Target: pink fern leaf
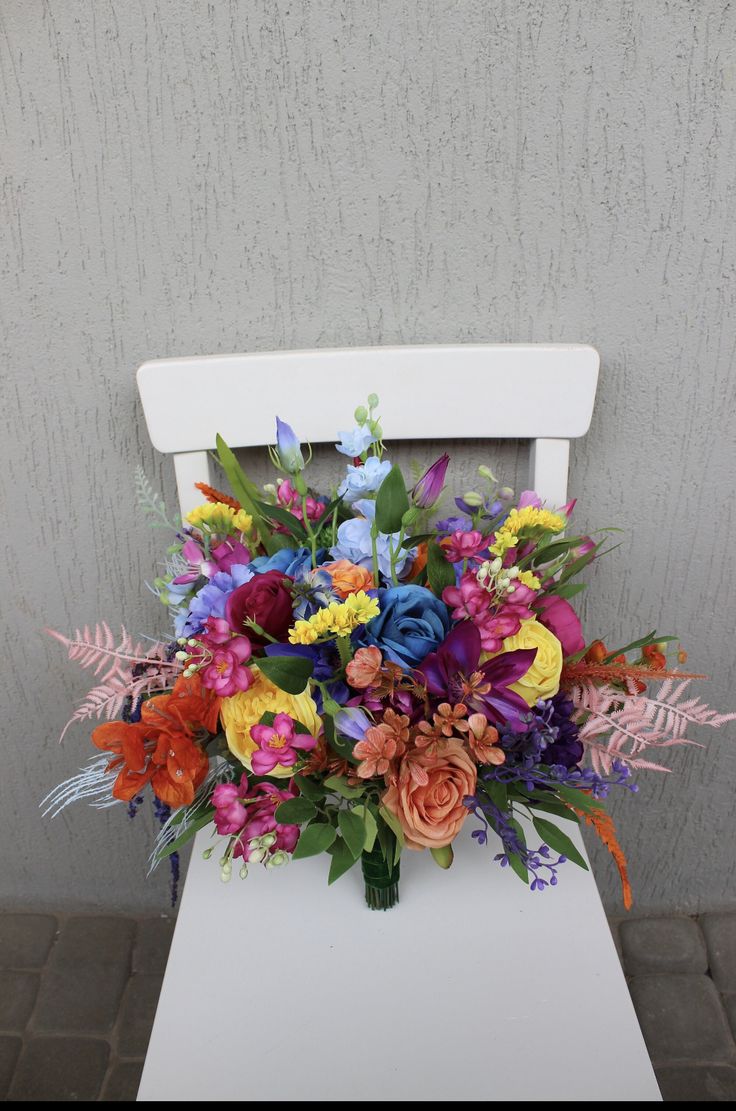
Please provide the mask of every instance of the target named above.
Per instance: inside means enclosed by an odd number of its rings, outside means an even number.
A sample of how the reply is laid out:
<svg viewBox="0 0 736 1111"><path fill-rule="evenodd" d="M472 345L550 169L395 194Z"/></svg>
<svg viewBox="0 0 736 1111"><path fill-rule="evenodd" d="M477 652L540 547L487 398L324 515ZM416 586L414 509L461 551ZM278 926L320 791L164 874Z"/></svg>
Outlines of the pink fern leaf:
<svg viewBox="0 0 736 1111"><path fill-rule="evenodd" d="M107 622L97 623L94 633L86 625L83 630L77 629L72 639L52 629L44 630L51 636L65 646L69 659L76 662L85 669L93 669L95 675L99 675L107 670L105 679L116 674L122 675L130 669L123 666L158 661L164 666L176 667L174 663L168 664L162 659L166 646L157 641L146 646L133 640L125 627L121 626L120 640L116 642L116 638Z"/></svg>
<svg viewBox="0 0 736 1111"><path fill-rule="evenodd" d="M684 735L689 724L718 726L736 718L736 714L719 715L696 698L682 698L691 680L666 680L654 697L639 694L632 682L628 686L628 693L604 685L599 687L590 681L578 684L570 694L577 711L580 739L585 746L595 770L610 771L614 759L627 764L632 768L665 771L669 769L641 755L645 750L686 745L702 747L701 743Z"/></svg>

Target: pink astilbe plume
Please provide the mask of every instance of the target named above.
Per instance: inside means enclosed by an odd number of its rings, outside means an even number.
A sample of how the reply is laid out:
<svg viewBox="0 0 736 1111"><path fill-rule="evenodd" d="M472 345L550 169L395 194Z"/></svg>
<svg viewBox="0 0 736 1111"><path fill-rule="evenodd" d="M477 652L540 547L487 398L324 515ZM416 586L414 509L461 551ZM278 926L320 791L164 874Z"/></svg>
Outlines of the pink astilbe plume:
<svg viewBox="0 0 736 1111"><path fill-rule="evenodd" d="M107 721L119 715L128 696L136 703L145 695L163 691L172 687L178 667L175 661L165 660L166 646L158 641L145 644L134 641L122 625L119 642L106 622L95 625L94 633L86 625L83 630L77 629L72 639L52 629L44 630L66 648L68 657L85 669L91 669L101 679L87 694L65 726L59 738L60 743L70 726L76 722L105 717Z"/></svg>
<svg viewBox="0 0 736 1111"><path fill-rule="evenodd" d="M615 759L633 768L667 772L671 769L641 755L648 749L660 749L682 745L704 746L684 734L690 725L718 727L736 718L736 713L719 714L700 701L697 697L685 699L683 695L690 682L689 678L679 681L667 679L653 695L639 694L633 681L628 681L628 694L608 685L598 686L588 680L571 687L570 696L578 712L579 736L590 756L593 769L600 774L609 774Z"/></svg>

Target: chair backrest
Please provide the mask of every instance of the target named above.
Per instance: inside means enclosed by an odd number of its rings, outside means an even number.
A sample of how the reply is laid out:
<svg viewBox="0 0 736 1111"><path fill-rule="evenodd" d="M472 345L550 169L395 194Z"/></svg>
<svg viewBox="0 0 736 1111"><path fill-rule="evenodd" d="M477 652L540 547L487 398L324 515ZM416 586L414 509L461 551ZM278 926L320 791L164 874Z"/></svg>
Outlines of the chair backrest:
<svg viewBox="0 0 736 1111"><path fill-rule="evenodd" d="M600 361L596 349L586 345L552 344L467 344L306 350L152 360L139 367L137 379L151 442L159 451L173 454L182 515L202 500L193 484L210 480L208 451L214 448L218 431L232 448L274 443L276 414L289 421L304 441L329 442L339 429L351 426L352 408L372 392L379 394L382 422L391 439L523 439L531 441L530 484L550 506L561 506L567 499L569 440L584 435L590 426Z"/></svg>

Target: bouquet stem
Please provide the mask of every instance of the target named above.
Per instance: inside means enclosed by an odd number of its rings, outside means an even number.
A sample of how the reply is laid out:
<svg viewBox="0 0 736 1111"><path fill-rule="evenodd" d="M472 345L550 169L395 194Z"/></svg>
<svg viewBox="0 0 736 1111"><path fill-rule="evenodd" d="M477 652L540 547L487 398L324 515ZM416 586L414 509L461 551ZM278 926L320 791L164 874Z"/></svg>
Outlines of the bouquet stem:
<svg viewBox="0 0 736 1111"><path fill-rule="evenodd" d="M363 875L365 883L365 896L368 907L373 910L388 910L399 902L400 860L392 863L395 853L395 839L393 835L385 838L383 848L378 839L370 852L363 852L361 859ZM384 854L384 846L388 854L388 860Z"/></svg>

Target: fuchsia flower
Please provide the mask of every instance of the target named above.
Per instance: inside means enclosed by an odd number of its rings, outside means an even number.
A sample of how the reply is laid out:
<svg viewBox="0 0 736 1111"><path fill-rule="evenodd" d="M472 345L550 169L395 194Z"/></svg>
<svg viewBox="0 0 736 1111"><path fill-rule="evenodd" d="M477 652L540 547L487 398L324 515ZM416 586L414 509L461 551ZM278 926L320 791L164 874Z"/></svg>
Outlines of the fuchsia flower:
<svg viewBox="0 0 736 1111"><path fill-rule="evenodd" d="M209 617L206 623L206 630L198 639L196 654L192 659L199 672L203 686L215 691L219 697L230 697L240 691L246 691L253 683L253 674L247 666L252 654L252 647L249 637L242 635L233 635L227 621L219 618Z"/></svg>
<svg viewBox="0 0 736 1111"><path fill-rule="evenodd" d="M289 789L280 789L271 784L261 783L251 787L245 772L238 783L219 784L213 792L212 801L215 808L214 823L221 836L239 836L233 855L248 861L253 853L257 853L257 860L265 862L263 849L260 845L253 846L249 843L268 834L275 834L275 839L269 847L270 854L280 851L292 853L298 841L300 830L298 825L283 825L276 822L275 811L282 802L297 797L297 792L289 785Z"/></svg>
<svg viewBox="0 0 736 1111"><path fill-rule="evenodd" d="M551 631L561 643L563 654L566 657L582 651L585 646L581 623L573 608L567 600L553 594L547 594L538 598L536 604L536 616L539 622Z"/></svg>
<svg viewBox="0 0 736 1111"><path fill-rule="evenodd" d="M306 751L313 749L317 741L310 733L296 733L294 720L287 713L280 713L275 716L273 725L258 724L251 727L250 733L251 737L259 747L252 755L251 759L253 771L259 775L266 775L277 766L291 767L298 761L299 750Z"/></svg>
<svg viewBox="0 0 736 1111"><path fill-rule="evenodd" d="M288 510L303 524L304 516L301 496L288 478L278 483L277 488L277 498L279 505ZM325 503L317 500L308 494L306 498L307 517L311 521L319 520L323 514L326 507ZM275 531L287 531L282 525Z"/></svg>
<svg viewBox="0 0 736 1111"><path fill-rule="evenodd" d="M516 584L514 593L500 598L480 585L474 572L469 570L462 576L458 586L445 588L442 599L452 608L452 616L455 621L470 620L480 632L482 649L491 653L500 651L505 638L518 633L522 622L534 616L530 607L537 597L536 592L520 583Z"/></svg>
<svg viewBox="0 0 736 1111"><path fill-rule="evenodd" d="M478 530L464 531L458 530L449 536L449 543L443 545L447 560L452 563L456 563L477 558L482 552L486 551L489 541Z"/></svg>
<svg viewBox="0 0 736 1111"><path fill-rule="evenodd" d="M233 565L247 565L251 560L251 554L248 548L233 537L227 537L211 549L209 559L205 557L204 552L199 542L191 537L185 541L182 550L182 555L189 565L189 570L173 580L174 585L181 585L195 582L202 575L211 578L220 571L229 571Z"/></svg>

